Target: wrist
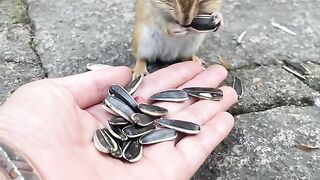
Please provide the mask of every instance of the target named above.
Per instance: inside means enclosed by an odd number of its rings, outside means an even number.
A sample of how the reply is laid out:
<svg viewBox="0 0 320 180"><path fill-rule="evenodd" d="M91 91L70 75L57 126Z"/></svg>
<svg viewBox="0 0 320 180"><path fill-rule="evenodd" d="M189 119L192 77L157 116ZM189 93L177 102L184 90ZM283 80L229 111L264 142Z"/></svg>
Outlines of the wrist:
<svg viewBox="0 0 320 180"><path fill-rule="evenodd" d="M0 178L2 172L2 177L5 177L10 180L12 179L17 180L39 180L41 179L39 174L37 171L29 158L15 146L11 143L10 143L2 137L0 135Z"/></svg>
<svg viewBox="0 0 320 180"><path fill-rule="evenodd" d="M15 125L14 125L13 121L8 121L8 119L1 116L0 118L0 179L4 179L1 177L6 177L5 179L24 180L39 180L41 179L39 174L31 159L27 156L22 147L24 147L21 142L21 137L20 139L15 135L14 130Z"/></svg>

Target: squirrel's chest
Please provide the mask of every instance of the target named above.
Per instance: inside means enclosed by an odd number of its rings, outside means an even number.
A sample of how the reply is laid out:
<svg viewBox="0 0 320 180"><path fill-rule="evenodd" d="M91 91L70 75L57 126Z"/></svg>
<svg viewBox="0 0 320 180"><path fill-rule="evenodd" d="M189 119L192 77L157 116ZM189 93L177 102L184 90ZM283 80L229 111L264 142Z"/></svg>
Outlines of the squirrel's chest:
<svg viewBox="0 0 320 180"><path fill-rule="evenodd" d="M186 58L191 56L196 53L205 37L205 33L193 33L178 37L172 37L167 34L162 32L160 29L153 27L149 27L145 26L142 30L140 35L140 39L137 53L139 57L147 59L149 61L154 61L155 59L159 59L163 61L171 61L180 58Z"/></svg>

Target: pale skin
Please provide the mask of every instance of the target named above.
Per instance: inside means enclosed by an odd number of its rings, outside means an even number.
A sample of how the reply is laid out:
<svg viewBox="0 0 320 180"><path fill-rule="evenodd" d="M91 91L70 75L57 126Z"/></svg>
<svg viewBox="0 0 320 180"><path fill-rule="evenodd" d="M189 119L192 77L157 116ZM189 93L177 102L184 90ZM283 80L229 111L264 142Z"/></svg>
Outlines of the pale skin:
<svg viewBox="0 0 320 180"><path fill-rule="evenodd" d="M217 145L228 135L234 124L234 119L226 110L237 101L237 95L231 87L221 87L225 97L220 101L196 100L192 98L183 103L157 103L169 109L168 117L199 123L202 127L200 134L185 137L177 140L157 144L145 147L142 159L135 163L129 163L118 160L98 152L93 145L92 137L95 130L102 127L111 116L102 109L101 102L106 95L109 85L115 83L125 86L131 79L132 73L130 69L125 67L106 67L102 69L64 78L37 81L21 87L0 107L0 138L14 145L28 157L43 179L92 179L96 180L103 179L166 179L170 180L189 179L196 171ZM215 65L203 70L199 64L192 62L183 62L160 70L147 76L134 96L140 96L145 99L154 93L171 88L181 88L189 86L204 86L217 87L225 78L228 72L221 66Z"/></svg>

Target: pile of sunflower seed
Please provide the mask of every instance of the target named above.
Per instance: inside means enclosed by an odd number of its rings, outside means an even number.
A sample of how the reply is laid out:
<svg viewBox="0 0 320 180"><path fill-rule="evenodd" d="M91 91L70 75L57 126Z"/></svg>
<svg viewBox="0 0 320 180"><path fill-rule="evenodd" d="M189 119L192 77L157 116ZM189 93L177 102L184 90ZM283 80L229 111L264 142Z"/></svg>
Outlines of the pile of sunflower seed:
<svg viewBox="0 0 320 180"><path fill-rule="evenodd" d="M160 106L145 104L138 104L132 96L142 81L143 76L138 76L125 88L115 84L110 86L109 92L102 105L105 110L115 116L109 120L105 128L96 130L93 138L94 144L97 150L103 153L105 153L115 158L123 159L130 162L135 162L141 159L144 145L148 145L175 139L179 133L188 134L196 134L200 132L200 126L194 123L180 120L163 118L168 112L168 110ZM181 102L185 101L191 96L198 98L217 101L223 99L223 93L220 89L205 87L189 87L181 90L177 89L169 90L157 93L151 96L150 99L156 101Z"/></svg>

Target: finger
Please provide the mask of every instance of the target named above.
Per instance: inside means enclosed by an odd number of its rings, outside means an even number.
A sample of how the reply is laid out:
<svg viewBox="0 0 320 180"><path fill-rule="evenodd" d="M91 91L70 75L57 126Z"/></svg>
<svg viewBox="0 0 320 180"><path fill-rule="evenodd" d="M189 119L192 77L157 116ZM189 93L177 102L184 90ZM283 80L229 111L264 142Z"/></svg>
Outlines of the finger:
<svg viewBox="0 0 320 180"><path fill-rule="evenodd" d="M176 114L174 116L170 116L167 118L172 119L176 119L195 123L201 126L205 124L206 123L217 114L224 111L228 110L237 100L237 95L233 88L226 86L224 86L220 88L223 92L226 98L225 98L220 101L201 100L191 105L180 111ZM175 140L176 141L171 141L165 143L170 143L173 145L177 143L184 136L180 134Z"/></svg>
<svg viewBox="0 0 320 180"><path fill-rule="evenodd" d="M85 109L102 101L106 97L108 87L112 84L119 84L124 86L130 82L132 73L130 69L126 67L111 67L111 66L100 70L92 71L76 75L61 78L54 80L56 83L61 85L67 89L71 93L74 98L76 102L80 107L80 108Z"/></svg>
<svg viewBox="0 0 320 180"><path fill-rule="evenodd" d="M106 126L108 122L108 120L112 118L114 116L104 110L101 104L96 104L98 105L95 105L85 110L89 113L95 118L99 125L99 128L102 128Z"/></svg>
<svg viewBox="0 0 320 180"><path fill-rule="evenodd" d="M228 110L237 100L237 95L234 89L230 87L226 86L219 88L223 91L224 97L222 100L218 101L205 100L201 100L185 108L174 115L172 116L168 116L168 118L175 119L180 119L180 120L192 122L200 125L201 126L205 124L210 119L220 112Z"/></svg>
<svg viewBox="0 0 320 180"><path fill-rule="evenodd" d="M180 87L182 90L182 88L199 86L202 87L216 87L226 78L228 73L226 69L223 66L219 65L213 65L209 67L204 71L198 75L193 79L187 82Z"/></svg>
<svg viewBox="0 0 320 180"><path fill-rule="evenodd" d="M180 120L192 122L199 124L201 126L205 124L217 114L228 109L231 105L235 103L237 99L237 95L233 88L225 86L221 88L226 98L220 101L216 101L202 100L195 103L187 107L179 112L173 116L168 116L167 118ZM150 146L147 151L152 154L160 154L166 152L170 158L174 152L172 149L175 145L177 141L167 141ZM162 156L154 156L153 158L160 162L165 161Z"/></svg>
<svg viewBox="0 0 320 180"><path fill-rule="evenodd" d="M204 71L200 73L191 80L185 83L181 86L178 88L181 89L188 87L197 87L195 86L204 87L214 87L214 88L218 87L221 83L227 76L227 71L223 66L217 65L213 65L208 68ZM190 97L189 99L182 103L174 103L160 102L155 104L170 110L169 111L168 117L174 114L178 111L192 104L198 100L195 98Z"/></svg>
<svg viewBox="0 0 320 180"><path fill-rule="evenodd" d="M140 96L146 99L148 99L152 94L165 90L175 88L179 86L192 78L202 71L203 71L201 66L197 63L189 61L188 62L184 62L175 64L159 70L145 77L141 84L139 88L135 93L134 96ZM149 99L147 103L150 103Z"/></svg>
<svg viewBox="0 0 320 180"><path fill-rule="evenodd" d="M213 150L228 134L231 130L234 124L234 119L232 115L226 112L222 112L218 114L202 127L200 133L194 136L188 136L181 140L176 146L178 153L181 157L181 162L177 162L176 166L179 166L179 168L184 169L186 173L186 177L191 177L201 165Z"/></svg>

